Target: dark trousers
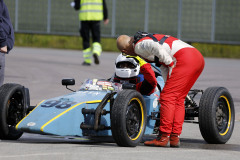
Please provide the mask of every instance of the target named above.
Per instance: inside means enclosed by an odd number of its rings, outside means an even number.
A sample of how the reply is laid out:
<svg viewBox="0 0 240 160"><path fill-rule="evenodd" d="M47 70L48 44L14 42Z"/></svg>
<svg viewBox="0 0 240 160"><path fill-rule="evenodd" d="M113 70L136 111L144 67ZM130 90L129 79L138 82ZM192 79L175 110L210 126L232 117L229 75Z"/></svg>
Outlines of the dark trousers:
<svg viewBox="0 0 240 160"><path fill-rule="evenodd" d="M1 53L0 51L0 86L3 85L4 77L5 63L5 53Z"/></svg>
<svg viewBox="0 0 240 160"><path fill-rule="evenodd" d="M81 25L80 34L83 40L83 49L86 49L90 47L90 32L92 36L92 41L95 42L99 42L100 44L100 21L81 21Z"/></svg>

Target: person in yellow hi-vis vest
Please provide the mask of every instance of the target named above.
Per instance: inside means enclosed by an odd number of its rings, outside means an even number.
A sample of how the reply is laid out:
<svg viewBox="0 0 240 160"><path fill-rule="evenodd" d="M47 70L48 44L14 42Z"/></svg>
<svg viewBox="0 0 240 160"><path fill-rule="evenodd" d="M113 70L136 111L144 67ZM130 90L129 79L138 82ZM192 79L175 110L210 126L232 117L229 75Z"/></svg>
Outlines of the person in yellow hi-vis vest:
<svg viewBox="0 0 240 160"><path fill-rule="evenodd" d="M81 65L90 66L92 62L92 56L93 56L95 64L99 64L99 55L100 57L102 51L102 47L100 41L100 23L103 19L105 25L109 23L107 7L105 0L73 0L75 1L71 3L71 6L75 8L75 10L79 10L80 8L79 19L81 24L80 33L81 36L83 40L83 53L84 61ZM91 31L92 39L92 48L90 45L90 33Z"/></svg>

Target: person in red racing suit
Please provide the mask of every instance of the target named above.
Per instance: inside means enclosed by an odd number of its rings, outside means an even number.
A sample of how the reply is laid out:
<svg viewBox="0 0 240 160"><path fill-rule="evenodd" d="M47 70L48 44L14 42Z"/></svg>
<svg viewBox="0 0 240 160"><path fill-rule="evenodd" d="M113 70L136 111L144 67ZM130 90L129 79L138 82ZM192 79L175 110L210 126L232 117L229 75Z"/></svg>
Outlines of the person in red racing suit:
<svg viewBox="0 0 240 160"><path fill-rule="evenodd" d="M131 83L136 84L136 90L140 92L143 95L149 95L153 93L157 85L157 81L155 77L155 74L151 67L151 65L142 59L138 56L127 56L120 54L117 58L115 64L115 75L113 80L114 82L125 83Z"/></svg>
<svg viewBox="0 0 240 160"><path fill-rule="evenodd" d="M140 33L142 34L137 33L134 37L130 37L126 35L122 35L118 37L117 42L117 46L120 51L129 55L135 56L137 55L149 61L154 61L160 68L162 72L163 77L165 81L165 85L160 95L160 99L159 100L161 105L160 110L160 121L159 134L157 138L151 141L146 141L144 144L146 145L163 147L168 146L170 139L170 147L180 147L180 142L179 137L182 131L182 126L184 121L185 113L185 106L184 104L185 98L192 87L200 75L203 70L204 66L204 59L200 52L192 46L174 37L161 34L156 34Z"/></svg>

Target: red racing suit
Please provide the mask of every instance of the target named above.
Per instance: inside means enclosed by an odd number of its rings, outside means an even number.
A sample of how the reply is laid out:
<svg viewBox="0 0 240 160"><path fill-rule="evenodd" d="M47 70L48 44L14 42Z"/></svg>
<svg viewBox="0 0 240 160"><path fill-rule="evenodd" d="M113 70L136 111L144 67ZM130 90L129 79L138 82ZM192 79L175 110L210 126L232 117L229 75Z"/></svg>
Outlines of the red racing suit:
<svg viewBox="0 0 240 160"><path fill-rule="evenodd" d="M136 84L136 90L140 92L143 95L149 95L153 93L154 92L157 85L157 80L156 80L154 71L152 69L150 64L148 63L144 63L140 68L140 72L143 76L144 77L143 81L139 82L139 79L137 78L123 79L115 76L114 78L114 82L122 82L127 81L131 83L131 82L135 84Z"/></svg>
<svg viewBox="0 0 240 160"><path fill-rule="evenodd" d="M176 38L169 36L164 42L163 44L160 44L149 37L145 37L139 40L134 46L135 53L145 59L149 61L153 61L157 58L160 64L162 64L160 68L162 72L163 77L165 81L165 85L161 93L159 98L161 106L160 109L160 133L164 133L168 134L175 133L179 135L181 134L185 115L185 108L184 104L185 98L189 91L192 87L203 70L204 66L204 59L200 52L192 46ZM153 35L159 42L165 35L160 34L155 34Z"/></svg>

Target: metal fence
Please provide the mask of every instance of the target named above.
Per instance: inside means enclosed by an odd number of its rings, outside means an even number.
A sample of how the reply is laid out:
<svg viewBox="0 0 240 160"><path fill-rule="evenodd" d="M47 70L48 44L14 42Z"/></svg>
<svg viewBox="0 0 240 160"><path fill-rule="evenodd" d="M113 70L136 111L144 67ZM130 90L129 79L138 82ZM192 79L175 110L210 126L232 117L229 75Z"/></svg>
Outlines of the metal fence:
<svg viewBox="0 0 240 160"><path fill-rule="evenodd" d="M101 25L102 28L101 33L103 37L117 37L118 35L125 34L132 35L139 30L155 33L159 33L168 34L189 42L225 43L226 44L240 44L240 0L106 0L110 22L107 26ZM56 34L59 35L79 35L79 29L80 25L77 11L70 7L71 0L5 0L5 2L8 7L12 21L14 26L15 32L24 33Z"/></svg>

